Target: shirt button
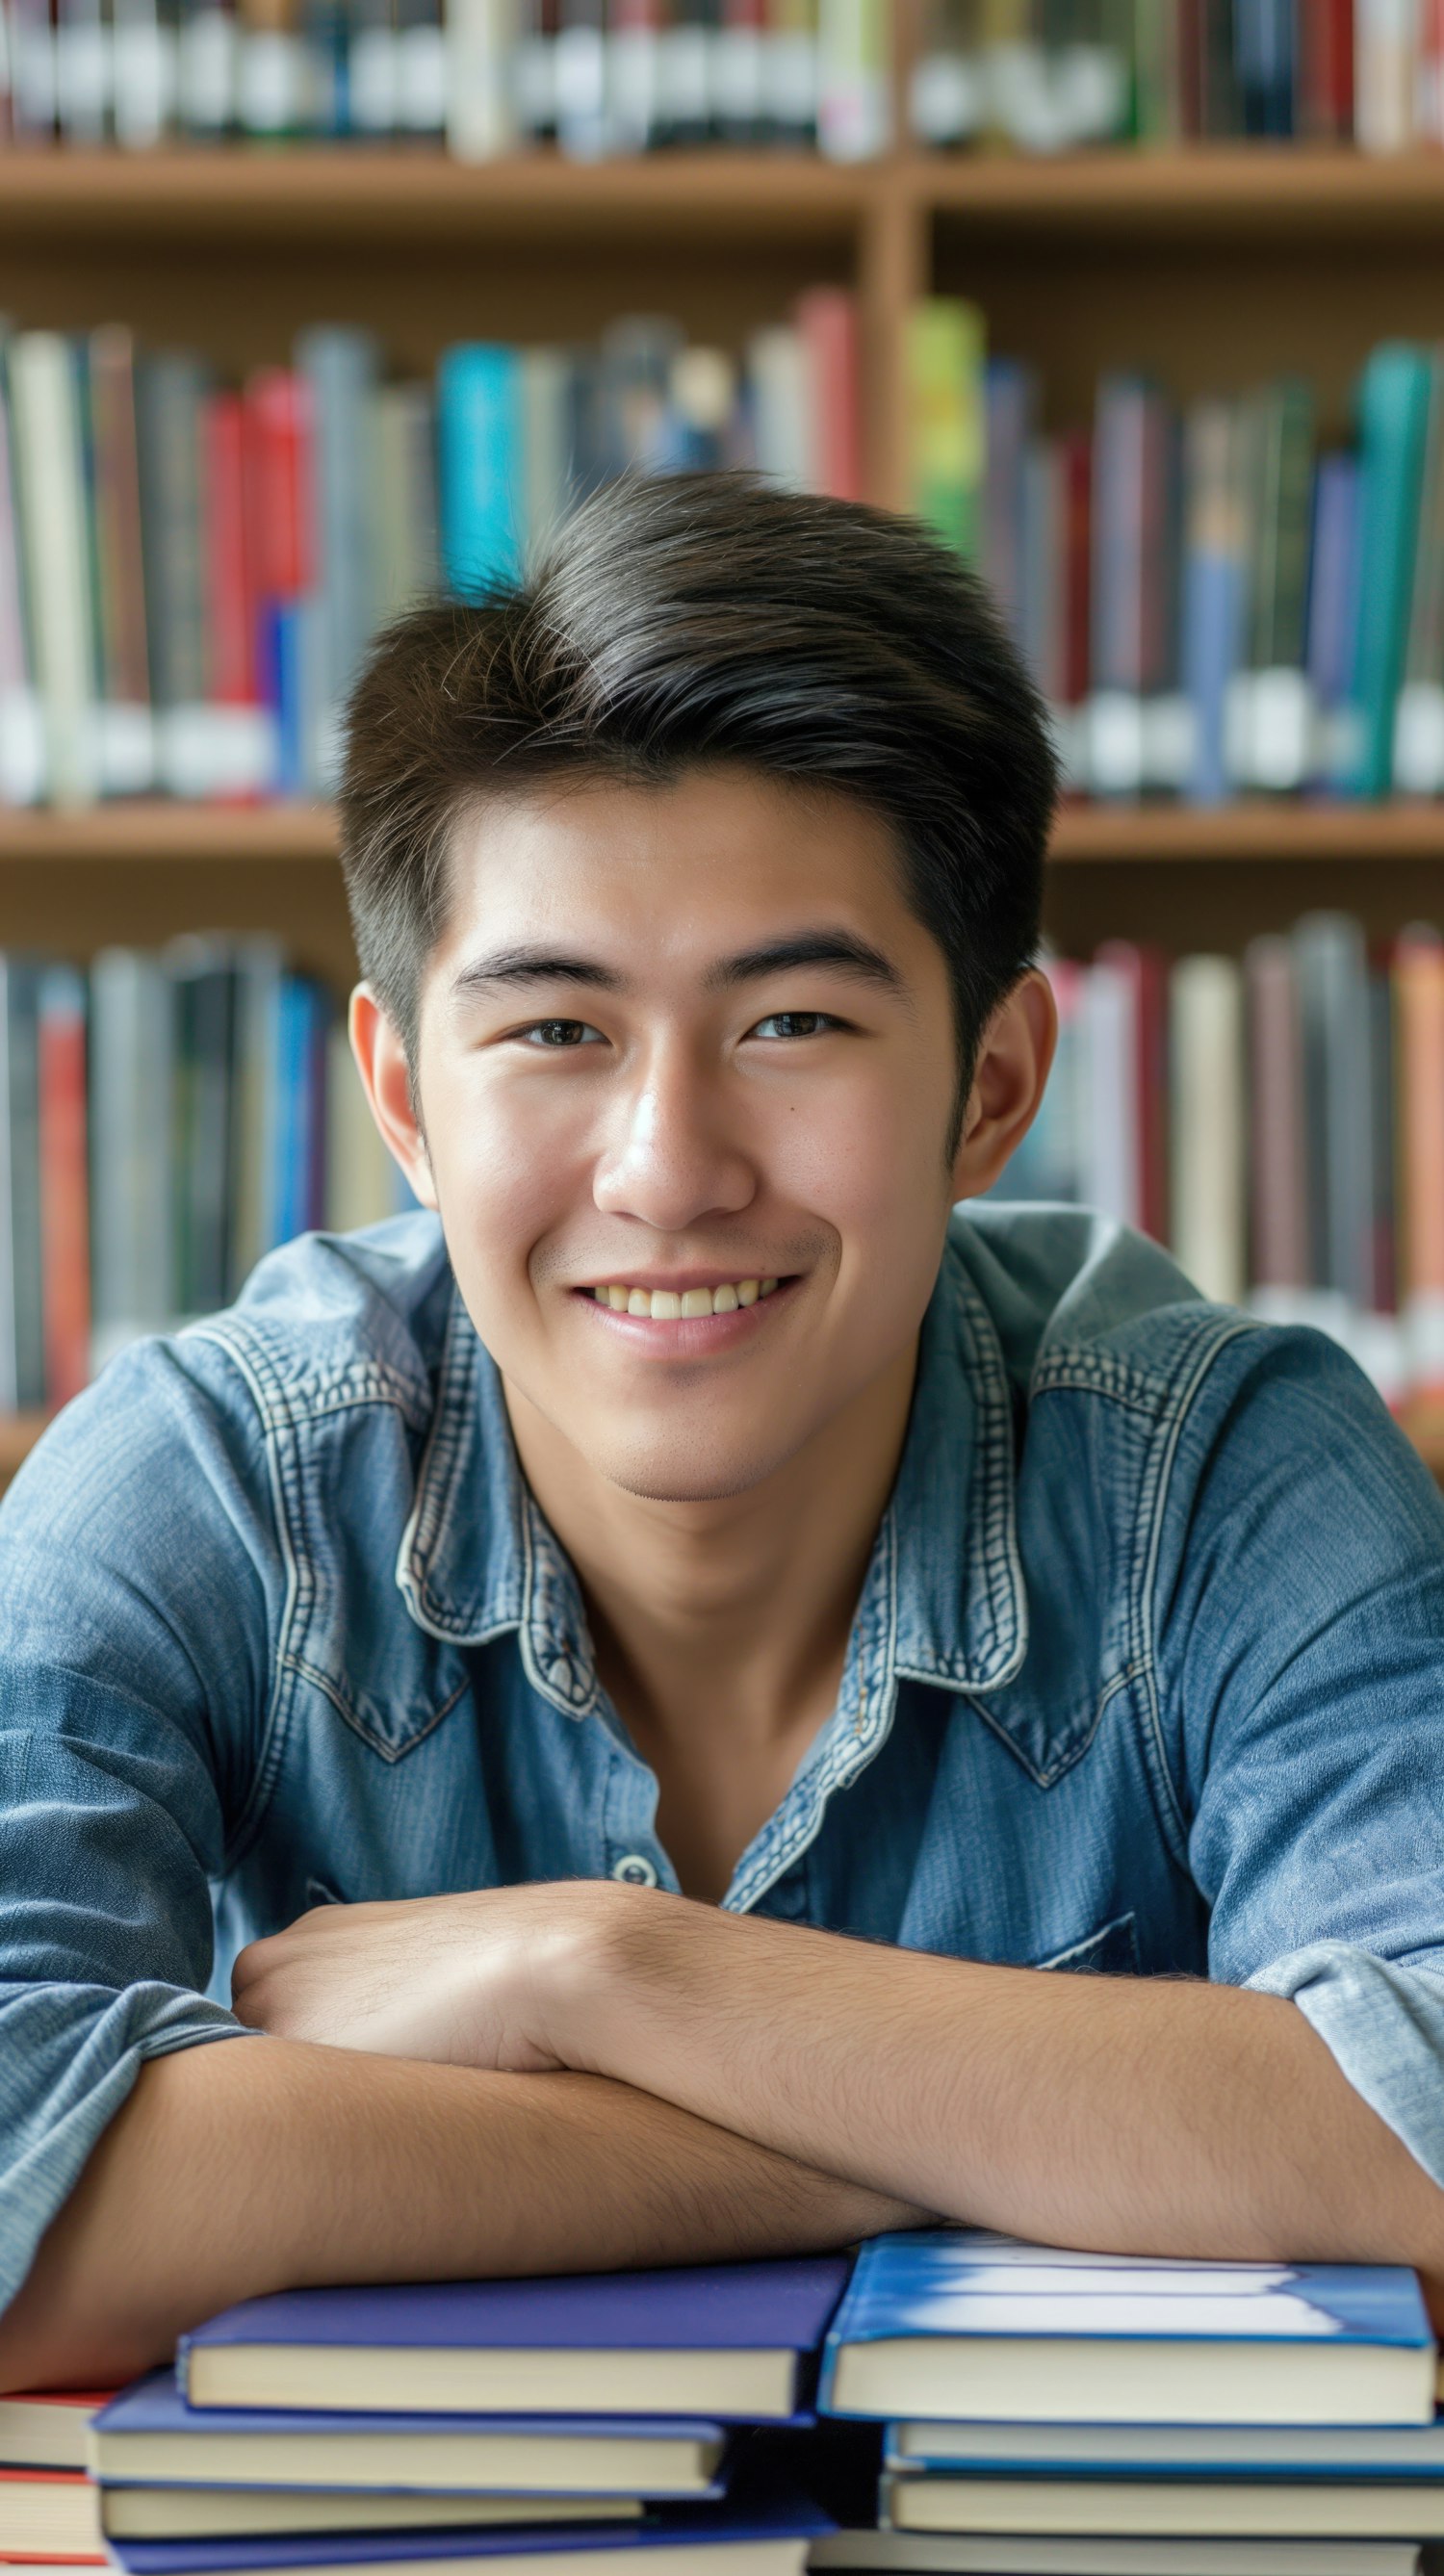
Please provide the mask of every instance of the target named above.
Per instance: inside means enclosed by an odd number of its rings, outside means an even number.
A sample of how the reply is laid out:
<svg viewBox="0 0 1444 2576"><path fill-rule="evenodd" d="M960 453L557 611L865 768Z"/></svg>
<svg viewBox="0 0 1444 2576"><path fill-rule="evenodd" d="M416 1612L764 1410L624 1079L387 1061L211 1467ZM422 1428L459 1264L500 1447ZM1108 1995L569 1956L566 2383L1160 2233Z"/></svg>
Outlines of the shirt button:
<svg viewBox="0 0 1444 2576"><path fill-rule="evenodd" d="M634 1885L656 1886L658 1882L658 1873L651 1861L645 1856L637 1853L624 1854L614 1865L611 1874L615 1880Z"/></svg>

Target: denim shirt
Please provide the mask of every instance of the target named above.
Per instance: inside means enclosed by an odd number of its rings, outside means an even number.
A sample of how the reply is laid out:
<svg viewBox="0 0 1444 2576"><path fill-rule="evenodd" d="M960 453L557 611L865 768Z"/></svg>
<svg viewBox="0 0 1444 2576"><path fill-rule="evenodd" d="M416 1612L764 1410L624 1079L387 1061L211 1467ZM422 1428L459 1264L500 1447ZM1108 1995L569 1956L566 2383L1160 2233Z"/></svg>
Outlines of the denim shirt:
<svg viewBox="0 0 1444 2576"><path fill-rule="evenodd" d="M956 1214L925 1325L905 1450L859 1597L838 1701L781 1802L740 1858L725 1904L941 1954L1072 1971L1208 1977L1294 1998L1360 2092L1444 2183L1444 1506L1361 1374L1329 1341L1204 1304L1156 1248L1076 1209L1006 1206ZM119 1358L44 1437L0 1513L0 2305L147 2057L241 2033L225 2003L236 1948L314 1906L578 1876L677 1884L655 1828L657 1785L598 1681L577 1577L521 1479L496 1372L456 1295L436 1220L419 1213L350 1238L307 1237L263 1263L235 1309Z"/></svg>

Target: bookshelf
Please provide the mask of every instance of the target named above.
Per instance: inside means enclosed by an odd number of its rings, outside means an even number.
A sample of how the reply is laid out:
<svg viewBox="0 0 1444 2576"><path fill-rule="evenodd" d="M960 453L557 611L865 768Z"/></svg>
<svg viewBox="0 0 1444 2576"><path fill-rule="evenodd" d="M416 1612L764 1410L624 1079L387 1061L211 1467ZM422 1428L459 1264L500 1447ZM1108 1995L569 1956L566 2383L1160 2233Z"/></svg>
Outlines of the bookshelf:
<svg viewBox="0 0 1444 2576"><path fill-rule="evenodd" d="M1039 363L1053 426L1084 414L1100 367L1151 364L1184 396L1296 365L1313 375L1334 428L1364 349L1389 332L1444 338L1444 152L1373 159L1349 148L1248 145L1106 151L1048 159L932 156L909 148L852 168L782 151L676 153L587 165L542 152L470 167L429 149L293 146L0 152L0 308L18 324L78 328L121 317L149 341L197 346L236 372L283 355L298 329L319 317L371 325L400 370L428 372L445 343L465 335L533 339L589 334L620 311L667 311L694 334L734 347L807 285L835 281L857 291L863 332L866 478L872 498L893 505L907 492L901 329L910 300L932 289L977 297L998 347ZM1444 916L1444 805L1315 806L1251 801L1224 808L1071 806L1060 819L1050 865L1049 929L1079 953L1110 934L1233 949L1322 900L1354 912L1379 936L1420 915ZM344 982L352 966L329 813L316 807L193 808L147 801L78 812L0 813L0 942L80 955L113 940L156 942L184 929L273 929L303 964ZM36 1433L34 1418L0 1425L0 1478L11 1472ZM1444 1478L1444 1409L1409 1424L1432 1467Z"/></svg>

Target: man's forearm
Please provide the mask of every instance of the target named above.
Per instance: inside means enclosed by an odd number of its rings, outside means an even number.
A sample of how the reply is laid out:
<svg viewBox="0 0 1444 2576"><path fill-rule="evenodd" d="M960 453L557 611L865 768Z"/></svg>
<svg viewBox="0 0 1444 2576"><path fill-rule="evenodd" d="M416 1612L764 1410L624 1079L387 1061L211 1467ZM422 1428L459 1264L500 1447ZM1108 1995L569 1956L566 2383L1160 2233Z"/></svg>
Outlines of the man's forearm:
<svg viewBox="0 0 1444 2576"><path fill-rule="evenodd" d="M238 2298L305 2283L596 2269L823 2248L912 2218L900 2204L821 2175L648 2095L585 2075L511 2076L261 2038L210 2044L148 2062L43 2243L27 2282L0 2322L0 2385L104 2385L169 2357L177 2333Z"/></svg>
<svg viewBox="0 0 1444 2576"><path fill-rule="evenodd" d="M577 1977L556 2008L557 2053L742 2129L758 2140L951 2215L1030 2237L1103 2249L1209 2256L1400 2260L1419 2266L1444 2314L1444 2194L1351 2085L1297 2006L1271 1996L1202 1983L1060 1976L946 1960L644 1895L608 1911L606 1940L579 1948Z"/></svg>

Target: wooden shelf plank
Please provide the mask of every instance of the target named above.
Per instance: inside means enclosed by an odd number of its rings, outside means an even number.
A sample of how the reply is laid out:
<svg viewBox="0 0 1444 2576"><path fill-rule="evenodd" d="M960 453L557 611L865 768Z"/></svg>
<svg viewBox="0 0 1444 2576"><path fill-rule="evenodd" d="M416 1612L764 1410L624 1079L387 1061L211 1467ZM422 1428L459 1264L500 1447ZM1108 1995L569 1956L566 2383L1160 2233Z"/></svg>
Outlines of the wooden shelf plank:
<svg viewBox="0 0 1444 2576"><path fill-rule="evenodd" d="M1308 803L1252 799L1222 806L1074 804L1061 812L1050 855L1056 864L1115 862L1143 865L1202 862L1229 864L1280 861L1308 864L1444 860L1444 802L1392 800L1383 805L1360 802Z"/></svg>
<svg viewBox="0 0 1444 2576"><path fill-rule="evenodd" d="M0 865L10 862L91 862L204 864L209 862L286 861L332 861L336 846L334 819L328 806L285 803L222 807L153 798L74 809L11 811L0 814Z"/></svg>
<svg viewBox="0 0 1444 2576"><path fill-rule="evenodd" d="M1294 236L1320 245L1365 236L1444 235L1444 152L1370 156L1348 147L1234 144L1163 150L1122 148L1048 158L1013 155L937 156L907 165L934 212L1016 232L1082 228L1129 238L1144 249L1159 237Z"/></svg>
<svg viewBox="0 0 1444 2576"><path fill-rule="evenodd" d="M0 154L0 249L22 243L167 236L183 221L188 237L253 239L288 247L296 238L361 240L515 234L559 238L597 231L636 235L662 222L670 232L829 238L850 232L888 178L884 165L841 166L801 153L720 151L578 163L544 151L472 166L431 148L235 146L206 150L180 146L132 152L71 147Z"/></svg>
<svg viewBox="0 0 1444 2576"><path fill-rule="evenodd" d="M579 163L545 150L466 165L438 150L356 146L231 146L203 149L181 145L134 152L74 147L0 153L0 246L168 236L183 222L189 236L246 238L283 247L297 238L358 240L483 235L575 236L578 226L622 236L643 234L658 222L683 233L835 238L887 204L1017 234L1081 228L1145 245L1158 237L1292 236L1324 246L1341 238L1444 235L1444 153L1372 157L1347 148L1242 145L1163 150L1122 148L1062 156L902 154L864 165L838 165L806 152L718 150Z"/></svg>
<svg viewBox="0 0 1444 2576"><path fill-rule="evenodd" d="M1060 815L1051 854L1054 865L1117 864L1144 866L1282 861L1298 864L1444 862L1444 802L1310 805L1253 800L1223 807L1072 805ZM334 822L329 808L318 805L197 806L158 799L74 809L0 812L0 863L118 862L128 865L263 861L323 862L335 856Z"/></svg>

